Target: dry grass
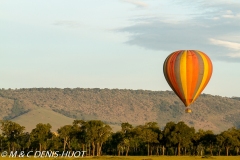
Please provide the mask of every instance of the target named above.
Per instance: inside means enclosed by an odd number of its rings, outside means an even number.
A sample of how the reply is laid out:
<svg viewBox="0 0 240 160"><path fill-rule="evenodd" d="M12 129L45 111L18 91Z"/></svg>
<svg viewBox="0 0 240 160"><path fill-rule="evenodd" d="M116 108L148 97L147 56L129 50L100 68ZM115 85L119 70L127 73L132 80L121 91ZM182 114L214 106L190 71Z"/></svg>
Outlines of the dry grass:
<svg viewBox="0 0 240 160"><path fill-rule="evenodd" d="M179 156L181 157L175 156L127 156L129 157L121 156L122 157L116 156L102 156L100 157L88 157L70 158L60 158L62 157L54 158L41 158L39 159L57 160L68 160L72 159L77 160L90 159L103 160L204 160L208 159L219 160L239 160L240 158L240 156L219 156L209 157L191 156ZM26 158L14 158L4 157L6 158L1 157L0 160L14 160L18 159L25 160L36 160L39 158L33 158L35 157L30 158L24 157Z"/></svg>

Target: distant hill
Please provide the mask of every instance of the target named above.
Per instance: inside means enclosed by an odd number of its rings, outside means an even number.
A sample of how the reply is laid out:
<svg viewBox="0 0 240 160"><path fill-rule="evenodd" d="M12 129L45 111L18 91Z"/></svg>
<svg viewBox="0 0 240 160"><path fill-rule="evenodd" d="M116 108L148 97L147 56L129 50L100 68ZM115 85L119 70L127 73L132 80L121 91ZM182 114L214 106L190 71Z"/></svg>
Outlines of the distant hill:
<svg viewBox="0 0 240 160"><path fill-rule="evenodd" d="M74 120L74 119L67 117L61 114L55 112L50 109L47 109L39 107L34 109L33 109L30 111L15 118L11 119L13 121L22 125L26 127L26 131L30 132L35 128L38 123L44 123L44 124L48 123L52 125L52 129L53 131L57 131L58 128L62 126L72 124L72 123Z"/></svg>
<svg viewBox="0 0 240 160"><path fill-rule="evenodd" d="M11 119L11 121L13 121L22 125L26 127L25 131L30 132L35 128L38 123L42 123L46 124L47 123L51 124L52 128L51 130L54 131L58 131L56 130L62 126L71 124L69 125L71 125L74 120L74 119L53 111L54 110L48 109L47 109L40 107L36 107L38 108L35 108L30 111L15 118ZM119 130L122 128L118 125L116 125L110 124L114 132L115 131Z"/></svg>
<svg viewBox="0 0 240 160"><path fill-rule="evenodd" d="M0 90L0 118L3 119L13 120L31 129L35 123L50 123L54 129L66 124L72 123L73 119L81 119L85 120L98 119L110 124L116 128L120 128L119 125L123 122L129 122L130 124L137 125L144 124L145 122L154 121L158 122L161 128L164 127L167 122L172 121L176 122L183 121L187 124L196 128L194 129L208 129L213 130L216 134L233 126L240 127L240 98L236 97L230 98L218 96L214 96L206 94L202 94L191 107L193 112L189 114L185 114L185 107L176 95L171 91L154 91L142 90L98 89L100 88L88 89L77 88L73 89L67 88L63 89L55 88L32 88L28 89L16 89ZM27 124L28 118L33 123L31 124Z"/></svg>

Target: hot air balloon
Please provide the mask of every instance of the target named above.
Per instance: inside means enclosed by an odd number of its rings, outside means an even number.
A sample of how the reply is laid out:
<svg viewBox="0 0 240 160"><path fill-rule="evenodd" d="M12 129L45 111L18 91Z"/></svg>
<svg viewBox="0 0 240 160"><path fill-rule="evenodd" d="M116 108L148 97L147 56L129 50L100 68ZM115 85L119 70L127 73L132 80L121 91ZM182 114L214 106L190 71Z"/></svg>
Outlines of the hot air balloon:
<svg viewBox="0 0 240 160"><path fill-rule="evenodd" d="M180 50L172 53L167 57L164 63L163 68L164 75L169 85L176 94L184 104L187 108L185 109L186 113L191 113L191 109L187 107L194 102L198 97L208 83L211 77L213 68L212 63L209 57L204 53L200 51L196 50Z"/></svg>

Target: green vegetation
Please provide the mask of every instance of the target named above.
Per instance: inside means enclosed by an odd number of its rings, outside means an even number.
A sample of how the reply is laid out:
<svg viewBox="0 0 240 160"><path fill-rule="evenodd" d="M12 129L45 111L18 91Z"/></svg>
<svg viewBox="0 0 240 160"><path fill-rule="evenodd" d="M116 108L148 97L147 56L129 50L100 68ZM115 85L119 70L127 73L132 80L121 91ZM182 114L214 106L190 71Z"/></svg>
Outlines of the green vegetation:
<svg viewBox="0 0 240 160"><path fill-rule="evenodd" d="M86 151L86 156L101 156L108 155L121 157L122 156L167 156L200 156L207 159L213 156L219 156L223 155L230 156L239 156L240 142L240 129L232 128L215 135L210 129L206 131L202 130L195 131L195 128L190 127L181 121L177 123L172 122L168 122L165 126L163 130L161 130L156 122L148 122L143 125L134 126L128 123L121 123L121 131L112 132L112 128L107 124L99 120L91 120L87 121L79 120L74 120L71 125L65 125L61 127L55 132L51 132L51 125L40 123L30 132L24 132L25 127L11 121L1 120L1 130L2 132L0 136L1 147L1 151L16 152L25 151L26 153L30 151L58 151L61 153L65 151Z"/></svg>
<svg viewBox="0 0 240 160"><path fill-rule="evenodd" d="M7 120L12 119L20 115L27 113L29 110L30 109L26 110L24 107L24 103L23 105L19 100L14 100L14 102L13 106L11 110L11 113L7 116L2 119Z"/></svg>
<svg viewBox="0 0 240 160"><path fill-rule="evenodd" d="M184 106L177 96L171 91L157 91L117 89L88 89L76 88L72 89L68 88L63 89L55 88L32 88L28 89L0 89L0 110L1 112L0 119L8 120L12 120L25 126L30 132L37 123L49 123L52 125L52 129L56 131L61 125L70 124L73 119L92 120L100 120L119 129L122 122L128 122L135 126L143 124L150 121L157 122L162 128L167 122L171 121L175 122L184 121L187 125L192 126L196 129L212 130L215 133L219 133L233 126L240 127L240 104L239 97L235 97L231 98L202 94L191 107L193 112L190 114L184 114L185 109ZM34 121L36 119L33 126L28 120L28 117ZM40 113L36 113L38 109ZM58 114L53 114L57 112Z"/></svg>
<svg viewBox="0 0 240 160"><path fill-rule="evenodd" d="M73 160L71 159L80 160L84 159L83 160L87 159L87 160L91 159L104 160L202 160L206 159L221 160L239 160L239 157L228 157L220 156L208 158L196 157L190 156L192 157L186 156L177 157L169 156L152 156L148 157L144 156L130 156L126 157L110 156L102 156L100 157L93 157L69 158L45 158L43 159L54 160ZM21 160L36 160L36 158L21 158ZM0 158L2 160L6 159L11 160L16 160L16 158Z"/></svg>

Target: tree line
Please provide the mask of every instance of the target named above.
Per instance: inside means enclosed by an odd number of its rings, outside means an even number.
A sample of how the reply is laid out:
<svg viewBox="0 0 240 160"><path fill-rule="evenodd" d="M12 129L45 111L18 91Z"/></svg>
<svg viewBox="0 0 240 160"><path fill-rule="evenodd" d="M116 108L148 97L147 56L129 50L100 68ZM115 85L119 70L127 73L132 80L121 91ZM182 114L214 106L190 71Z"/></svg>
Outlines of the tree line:
<svg viewBox="0 0 240 160"><path fill-rule="evenodd" d="M198 156L209 155L214 156L227 155L239 155L240 143L240 129L233 127L216 135L210 130L201 130L196 131L194 127L190 127L181 121L177 123L173 122L168 122L162 130L160 128L156 122L148 122L143 125L134 126L126 122L121 124L121 130L116 132L112 132L112 128L107 124L99 120L91 120L87 121L79 120L74 120L71 125L65 125L61 127L55 132L51 132L51 125L39 123L30 133L25 131L25 127L15 122L6 120L1 120L1 128L0 143L1 151L49 151L86 151L86 155L90 156L113 155L123 156L134 155L193 155Z"/></svg>

